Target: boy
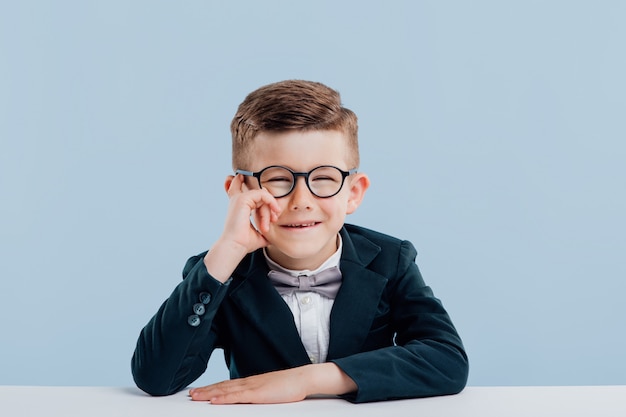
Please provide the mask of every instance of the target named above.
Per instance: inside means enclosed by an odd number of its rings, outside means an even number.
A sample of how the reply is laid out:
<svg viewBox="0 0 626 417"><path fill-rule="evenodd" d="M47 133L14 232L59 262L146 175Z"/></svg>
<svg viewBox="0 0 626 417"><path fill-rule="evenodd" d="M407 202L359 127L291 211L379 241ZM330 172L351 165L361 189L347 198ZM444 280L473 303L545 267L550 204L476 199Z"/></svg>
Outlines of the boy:
<svg viewBox="0 0 626 417"><path fill-rule="evenodd" d="M141 332L132 361L133 376L139 388L153 395L167 395L181 390L204 373L211 351L222 347L232 380L190 390L191 399L215 403L274 403L298 401L312 395L339 395L353 403L459 393L465 386L469 366L463 345L447 313L424 282L414 261L416 252L411 243L344 223L345 217L358 208L370 183L366 175L355 170L359 164L356 115L341 105L339 94L321 83L293 80L267 85L246 96L231 124L234 176L228 176L224 185L230 201L222 235L208 251L189 259L183 270L183 280Z"/></svg>

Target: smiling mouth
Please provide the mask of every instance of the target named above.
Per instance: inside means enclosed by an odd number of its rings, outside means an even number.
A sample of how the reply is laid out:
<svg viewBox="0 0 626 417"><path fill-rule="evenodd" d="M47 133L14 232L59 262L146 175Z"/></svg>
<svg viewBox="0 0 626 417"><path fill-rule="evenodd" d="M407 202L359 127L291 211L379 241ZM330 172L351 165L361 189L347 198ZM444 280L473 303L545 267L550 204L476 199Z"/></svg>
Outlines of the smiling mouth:
<svg viewBox="0 0 626 417"><path fill-rule="evenodd" d="M293 224L288 224L284 225L284 227L291 228L305 228L312 227L320 223L318 222L309 222L311 223Z"/></svg>

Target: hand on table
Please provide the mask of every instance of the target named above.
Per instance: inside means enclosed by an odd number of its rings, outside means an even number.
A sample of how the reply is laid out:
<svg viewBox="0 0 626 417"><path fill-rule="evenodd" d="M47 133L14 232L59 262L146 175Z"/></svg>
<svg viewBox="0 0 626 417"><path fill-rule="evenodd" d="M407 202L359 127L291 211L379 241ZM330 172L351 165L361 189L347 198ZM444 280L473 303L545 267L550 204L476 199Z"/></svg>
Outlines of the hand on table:
<svg viewBox="0 0 626 417"><path fill-rule="evenodd" d="M301 401L310 395L318 394L339 395L356 390L356 384L333 363L323 363L325 364L309 365L242 378L225 381L199 388L190 389L189 393L193 401L209 401L213 404L256 403L281 403Z"/></svg>

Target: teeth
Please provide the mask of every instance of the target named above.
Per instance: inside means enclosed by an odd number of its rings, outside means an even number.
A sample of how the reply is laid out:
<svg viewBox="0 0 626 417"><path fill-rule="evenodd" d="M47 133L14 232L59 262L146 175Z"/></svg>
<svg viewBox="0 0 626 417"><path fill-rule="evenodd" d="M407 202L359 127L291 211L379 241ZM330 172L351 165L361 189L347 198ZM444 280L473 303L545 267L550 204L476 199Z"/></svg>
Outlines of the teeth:
<svg viewBox="0 0 626 417"><path fill-rule="evenodd" d="M298 228L314 226L315 224L315 222L307 224L290 224L287 226L291 227L295 227Z"/></svg>

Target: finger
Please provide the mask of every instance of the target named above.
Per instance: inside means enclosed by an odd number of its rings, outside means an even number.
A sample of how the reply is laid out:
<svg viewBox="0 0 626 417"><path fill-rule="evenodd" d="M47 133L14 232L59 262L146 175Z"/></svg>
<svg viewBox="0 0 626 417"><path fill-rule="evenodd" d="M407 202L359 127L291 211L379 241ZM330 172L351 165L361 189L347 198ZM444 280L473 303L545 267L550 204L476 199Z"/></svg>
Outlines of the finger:
<svg viewBox="0 0 626 417"><path fill-rule="evenodd" d="M250 202L254 205L249 208L256 210L259 221L261 218L265 220L264 225L259 224L265 231L269 230L269 223L277 221L281 210L276 199L265 190L256 190L250 194Z"/></svg>
<svg viewBox="0 0 626 417"><path fill-rule="evenodd" d="M216 404L229 404L247 402L247 403L252 402L253 395L253 391L246 387L245 379L239 379L235 380L228 380L215 384L199 388L190 389L189 394L194 401L209 401Z"/></svg>
<svg viewBox="0 0 626 417"><path fill-rule="evenodd" d="M209 386L198 388L191 389L189 392L191 399L195 401L209 401L213 398L217 396L224 395L225 391L217 386L220 384L214 384Z"/></svg>
<svg viewBox="0 0 626 417"><path fill-rule="evenodd" d="M262 188L262 191L264 191L267 199L267 204L269 205L272 212L272 216L275 217L274 221L276 221L279 214L280 214L281 210L277 200L266 188Z"/></svg>
<svg viewBox="0 0 626 417"><path fill-rule="evenodd" d="M254 396L250 390L240 390L213 396L209 401L213 404L231 404L252 403L257 402L254 400Z"/></svg>
<svg viewBox="0 0 626 417"><path fill-rule="evenodd" d="M257 213L259 220L259 231L263 234L268 233L270 224L271 216L271 210L268 205L264 205L257 209Z"/></svg>
<svg viewBox="0 0 626 417"><path fill-rule="evenodd" d="M227 192L228 196L231 197L235 194L241 193L243 191L244 177L242 174L237 174L239 175L235 175L231 182Z"/></svg>
<svg viewBox="0 0 626 417"><path fill-rule="evenodd" d="M210 399L216 395L215 393L211 394L209 391L203 390L194 389L189 391L189 395L193 401L210 401Z"/></svg>
<svg viewBox="0 0 626 417"><path fill-rule="evenodd" d="M268 221L268 228L270 222L274 222L278 221L278 217L281 213L281 209L276 198L271 195L266 189L262 189L262 200L264 204L266 204L269 210L267 213Z"/></svg>

